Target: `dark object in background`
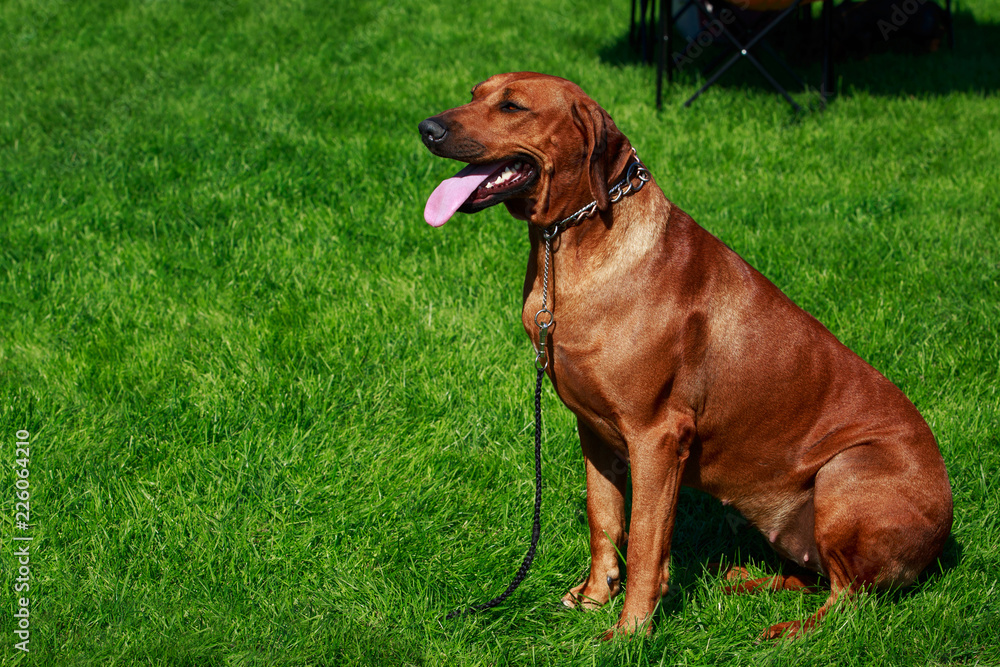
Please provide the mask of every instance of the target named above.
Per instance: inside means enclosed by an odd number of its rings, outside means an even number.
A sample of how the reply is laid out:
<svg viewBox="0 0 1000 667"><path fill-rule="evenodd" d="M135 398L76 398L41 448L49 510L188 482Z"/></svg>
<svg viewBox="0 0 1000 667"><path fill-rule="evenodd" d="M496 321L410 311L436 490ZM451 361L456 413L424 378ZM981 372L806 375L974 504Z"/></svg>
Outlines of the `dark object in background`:
<svg viewBox="0 0 1000 667"><path fill-rule="evenodd" d="M837 6L834 13L834 48L839 56L865 57L869 54L892 50L904 51L931 52L937 51L948 33L949 14L932 0L867 0L863 2L846 1Z"/></svg>

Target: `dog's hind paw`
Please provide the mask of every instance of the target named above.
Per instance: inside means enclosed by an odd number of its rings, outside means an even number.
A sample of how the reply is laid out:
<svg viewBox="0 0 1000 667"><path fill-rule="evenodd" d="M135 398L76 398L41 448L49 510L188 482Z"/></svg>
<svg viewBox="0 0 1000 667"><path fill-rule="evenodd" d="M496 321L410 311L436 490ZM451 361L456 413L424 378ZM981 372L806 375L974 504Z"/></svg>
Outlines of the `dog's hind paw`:
<svg viewBox="0 0 1000 667"><path fill-rule="evenodd" d="M791 639L801 634L802 629L802 625L801 621L790 621L773 625L762 633L760 640L762 641L782 639Z"/></svg>

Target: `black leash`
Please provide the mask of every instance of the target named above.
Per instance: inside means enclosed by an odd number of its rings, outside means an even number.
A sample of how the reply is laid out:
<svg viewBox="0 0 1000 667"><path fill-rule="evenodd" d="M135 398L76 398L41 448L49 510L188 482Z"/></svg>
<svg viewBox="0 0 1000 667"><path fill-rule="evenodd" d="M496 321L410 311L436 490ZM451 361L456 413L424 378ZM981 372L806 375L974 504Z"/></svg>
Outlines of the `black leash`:
<svg viewBox="0 0 1000 667"><path fill-rule="evenodd" d="M450 620L459 616L480 612L494 607L502 603L515 591L525 578L535 555L540 535L540 520L542 480L541 465L541 400L542 386L545 373L545 366L537 369L535 395L535 480L536 484L532 533L530 546L519 569L505 591L490 601L464 609L458 609L451 612L446 616L446 620Z"/></svg>
<svg viewBox="0 0 1000 667"><path fill-rule="evenodd" d="M551 241L559 232L559 227L555 225L542 231L545 246L542 297L542 307L536 314L534 320L539 329L539 338L536 350L535 366L537 371L535 393L535 451L536 487L531 544L522 564L514 578L503 593L488 602L473 606L466 609L453 611L446 616L446 621L461 615L475 613L497 606L513 593L525 578L534 558L540 534L540 519L542 476L541 471L541 434L542 430L541 407L541 397L543 381L549 362L547 352L547 340L550 328L554 323L553 313L547 308L551 257Z"/></svg>

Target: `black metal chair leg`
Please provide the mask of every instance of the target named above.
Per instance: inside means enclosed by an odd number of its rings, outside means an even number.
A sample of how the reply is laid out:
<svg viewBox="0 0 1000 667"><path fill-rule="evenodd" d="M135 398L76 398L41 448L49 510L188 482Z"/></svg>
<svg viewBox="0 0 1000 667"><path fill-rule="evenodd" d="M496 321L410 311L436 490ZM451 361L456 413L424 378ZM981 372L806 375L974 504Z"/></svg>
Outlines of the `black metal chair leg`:
<svg viewBox="0 0 1000 667"><path fill-rule="evenodd" d="M662 57L657 56L656 81L655 87L656 91L655 98L656 107L658 110L662 109L662 90L663 62ZM665 49L664 44L665 36L662 23L664 19L662 11L662 7L665 0L661 0L661 33L659 41L659 47L662 52Z"/></svg>
<svg viewBox="0 0 1000 667"><path fill-rule="evenodd" d="M670 0L660 0L660 37L658 41L656 85L656 106L658 110L662 108L662 101L663 73L666 62L666 55L669 51L671 19L671 12L667 9L667 5ZM668 65L666 65L667 69L668 82L672 82L672 73Z"/></svg>
<svg viewBox="0 0 1000 667"><path fill-rule="evenodd" d="M833 68L831 37L833 6L833 0L823 0L822 13L823 30L822 43L823 59L822 68L822 78L820 94L821 104L825 107L827 100L834 95L835 82Z"/></svg>
<svg viewBox="0 0 1000 667"><path fill-rule="evenodd" d="M664 30L663 50L662 54L666 62L669 83L673 83L673 75L676 68L676 64L671 56L673 33L675 27L674 22L675 16L673 12L673 5L672 0L661 0L661 11L666 18L666 26ZM682 8L681 12L685 12L690 2Z"/></svg>
<svg viewBox="0 0 1000 667"><path fill-rule="evenodd" d="M639 48L640 57L643 63L651 63L649 38L650 32L647 22L647 18L649 7L651 0L640 0L640 7L639 11L640 17L640 21L638 30Z"/></svg>
<svg viewBox="0 0 1000 667"><path fill-rule="evenodd" d="M946 0L947 23L949 48L954 50L953 14L952 16L951 0Z"/></svg>
<svg viewBox="0 0 1000 667"><path fill-rule="evenodd" d="M634 49L636 45L635 34L635 29L636 21L635 16L636 4L636 0L631 0L631 2L629 32L629 46Z"/></svg>
<svg viewBox="0 0 1000 667"><path fill-rule="evenodd" d="M649 0L649 10L648 39L648 56L646 61L651 64L655 61L657 50L657 42L658 24L656 14L656 0Z"/></svg>

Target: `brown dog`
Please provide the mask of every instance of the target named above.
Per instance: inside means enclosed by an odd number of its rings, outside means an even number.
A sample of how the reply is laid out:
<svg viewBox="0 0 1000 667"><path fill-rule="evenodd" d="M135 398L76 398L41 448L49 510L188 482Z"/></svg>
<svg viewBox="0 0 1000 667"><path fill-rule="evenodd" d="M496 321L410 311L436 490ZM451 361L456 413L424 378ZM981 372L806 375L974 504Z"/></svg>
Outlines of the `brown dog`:
<svg viewBox="0 0 1000 667"><path fill-rule="evenodd" d="M474 87L471 102L419 123L423 141L434 154L470 163L458 176L441 184L428 201L425 219L440 226L457 210L470 213L503 201L513 217L527 221L531 248L524 288L523 325L534 342L540 338L536 314L545 302L554 319L542 358L560 399L575 413L586 466L591 563L589 578L562 598L567 606L600 606L621 590L617 550L627 545L628 587L617 631L630 634L647 621L667 587L672 536L680 484L700 489L735 507L765 535L779 554L830 579L831 597L809 620L774 624L764 636L792 635L812 627L843 593L910 584L941 551L952 524L952 497L945 466L929 426L901 391L844 345L741 258L669 201L649 175L607 113L570 81L532 72L497 75ZM617 458L629 462L633 483L633 505L629 537L625 526L625 476L613 472ZM801 579L775 577L734 588L802 588ZM549 291L544 295L545 230L552 237Z"/></svg>

